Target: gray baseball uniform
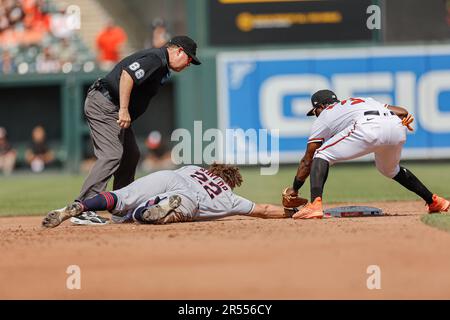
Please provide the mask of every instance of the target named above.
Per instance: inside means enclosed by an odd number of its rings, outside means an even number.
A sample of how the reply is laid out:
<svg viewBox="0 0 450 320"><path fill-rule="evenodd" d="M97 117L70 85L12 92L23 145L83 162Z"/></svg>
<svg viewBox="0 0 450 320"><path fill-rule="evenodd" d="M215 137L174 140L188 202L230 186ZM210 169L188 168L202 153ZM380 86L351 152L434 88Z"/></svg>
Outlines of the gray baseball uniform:
<svg viewBox="0 0 450 320"><path fill-rule="evenodd" d="M254 203L233 193L230 187L221 178L198 166L186 166L175 171L165 170L150 174L137 180L128 186L113 192L117 195L118 201L115 211L122 213L145 205L148 201L153 199L157 196L161 198L168 197L177 193L182 199L180 209L186 221L214 220L233 215L246 215L252 212L255 205Z"/></svg>

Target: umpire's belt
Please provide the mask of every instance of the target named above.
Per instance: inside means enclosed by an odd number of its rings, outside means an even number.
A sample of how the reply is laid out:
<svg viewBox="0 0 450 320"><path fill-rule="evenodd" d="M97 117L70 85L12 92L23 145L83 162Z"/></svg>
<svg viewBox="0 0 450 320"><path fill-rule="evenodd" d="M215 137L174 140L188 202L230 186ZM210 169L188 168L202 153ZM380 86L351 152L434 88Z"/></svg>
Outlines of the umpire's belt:
<svg viewBox="0 0 450 320"><path fill-rule="evenodd" d="M101 93L104 97L111 101L113 104L118 105L116 101L113 99L108 90L101 82L102 81L98 80L94 82L90 89L96 90Z"/></svg>
<svg viewBox="0 0 450 320"><path fill-rule="evenodd" d="M99 92L109 100L114 103L114 101L109 92L108 89L102 86L101 85L98 89Z"/></svg>
<svg viewBox="0 0 450 320"><path fill-rule="evenodd" d="M364 112L364 116L372 115L379 116L385 116L394 115L396 114L392 111L381 113L380 112L375 110L370 110L372 111L366 111Z"/></svg>

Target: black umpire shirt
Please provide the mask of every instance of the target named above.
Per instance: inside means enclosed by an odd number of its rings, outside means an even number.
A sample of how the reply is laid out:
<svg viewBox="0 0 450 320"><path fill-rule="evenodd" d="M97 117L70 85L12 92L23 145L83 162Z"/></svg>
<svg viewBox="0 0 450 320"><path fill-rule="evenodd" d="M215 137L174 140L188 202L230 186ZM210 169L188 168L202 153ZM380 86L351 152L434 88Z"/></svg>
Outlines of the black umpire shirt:
<svg viewBox="0 0 450 320"><path fill-rule="evenodd" d="M166 48L158 48L139 51L121 60L108 75L99 82L108 90L115 104L119 107L119 91L120 77L123 69L132 77L134 84L130 98L129 111L132 121L136 119L145 112L152 97L156 95L161 85L167 80L170 75L168 63L168 53Z"/></svg>

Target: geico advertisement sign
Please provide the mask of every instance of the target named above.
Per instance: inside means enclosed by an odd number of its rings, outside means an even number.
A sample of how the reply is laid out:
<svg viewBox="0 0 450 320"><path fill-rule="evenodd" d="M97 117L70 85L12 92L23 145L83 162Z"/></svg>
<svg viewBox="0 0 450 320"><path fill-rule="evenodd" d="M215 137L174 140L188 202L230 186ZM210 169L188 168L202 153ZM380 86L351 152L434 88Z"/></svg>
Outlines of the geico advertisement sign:
<svg viewBox="0 0 450 320"><path fill-rule="evenodd" d="M298 98L292 102L293 115L284 115L284 98L290 95L301 94L309 94L320 88L331 88L342 99L355 96L361 96L359 92L368 92L364 96L370 95L381 102L394 105L404 106L415 115L422 128L432 133L450 133L450 112L445 112L440 109L439 99L441 94L450 91L450 70L446 71L431 71L418 78L411 72L388 73L390 72L340 74L332 76L330 80L325 76L314 74L290 75L273 76L262 82L259 94L259 101L261 121L264 128L271 129L279 128L281 136L304 136L309 134L311 119L302 117L311 108L309 99ZM392 92L392 94L380 94L380 92ZM450 100L446 103L450 107Z"/></svg>
<svg viewBox="0 0 450 320"><path fill-rule="evenodd" d="M292 50L241 52L220 53L217 58L217 80L219 125L221 129L231 128L279 130L279 143L282 160L304 150L314 117L306 117L306 113L311 107L310 96L317 90L328 88L334 91L342 99L353 97L372 97L384 103L406 107L416 118L414 125L415 131L409 135L405 148L405 155L417 158L438 157L450 155L450 46L421 46Z"/></svg>

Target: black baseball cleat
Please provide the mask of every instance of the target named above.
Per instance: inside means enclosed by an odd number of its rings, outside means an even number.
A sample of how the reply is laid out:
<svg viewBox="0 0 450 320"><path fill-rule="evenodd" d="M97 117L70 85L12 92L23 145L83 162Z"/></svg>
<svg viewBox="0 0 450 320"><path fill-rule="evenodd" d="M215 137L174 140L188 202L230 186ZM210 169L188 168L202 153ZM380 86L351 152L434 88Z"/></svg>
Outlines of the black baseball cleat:
<svg viewBox="0 0 450 320"><path fill-rule="evenodd" d="M92 225L96 226L105 225L109 223L109 219L100 216L95 213L97 212L91 211L87 211L75 217L72 217L70 220L71 223L77 225Z"/></svg>
<svg viewBox="0 0 450 320"><path fill-rule="evenodd" d="M46 228L53 228L59 225L64 221L72 217L79 215L83 212L83 208L82 204L78 202L73 203L63 208L51 211L45 217L42 222L42 226Z"/></svg>
<svg viewBox="0 0 450 320"><path fill-rule="evenodd" d="M177 195L173 195L168 198L163 199L158 202L158 204L152 205L142 212L142 218L145 222L150 223L157 223L173 212L181 205L181 197Z"/></svg>

